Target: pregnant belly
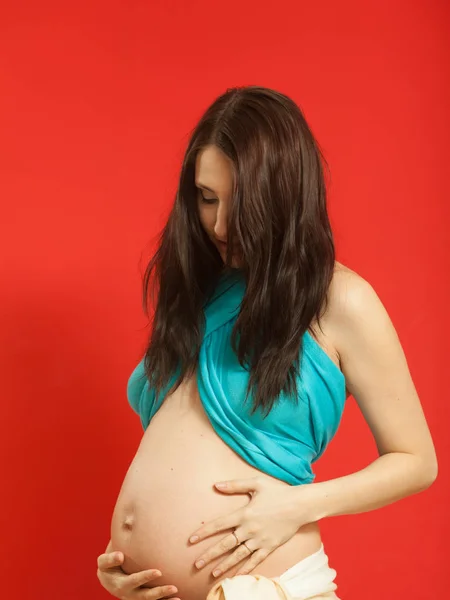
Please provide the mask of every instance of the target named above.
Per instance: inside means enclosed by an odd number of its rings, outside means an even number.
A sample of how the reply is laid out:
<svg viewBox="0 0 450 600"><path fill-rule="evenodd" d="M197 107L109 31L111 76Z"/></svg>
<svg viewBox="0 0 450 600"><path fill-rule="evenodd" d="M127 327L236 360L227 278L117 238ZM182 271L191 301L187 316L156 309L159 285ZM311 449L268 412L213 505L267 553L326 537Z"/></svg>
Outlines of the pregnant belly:
<svg viewBox="0 0 450 600"><path fill-rule="evenodd" d="M178 593L173 595L186 600L204 600L209 590L217 580L210 575L214 566L232 551L213 561L199 571L194 565L195 560L207 549L225 536L228 531L222 531L194 545L189 544L188 537L203 524L246 505L251 500L248 495L224 495L214 489L213 484L221 480L259 476L272 478L249 465L224 443L214 431L203 409L193 383L183 385L165 401L145 432L137 452L128 470L114 510L111 527L112 549L122 551L125 557L123 568L127 573L153 568L162 571L162 577L148 584L148 587L170 584L178 587ZM317 525L308 525L300 530L292 539L269 555L255 570L263 575L276 576L306 556L316 551L321 543ZM224 577L232 577L243 563L225 572Z"/></svg>

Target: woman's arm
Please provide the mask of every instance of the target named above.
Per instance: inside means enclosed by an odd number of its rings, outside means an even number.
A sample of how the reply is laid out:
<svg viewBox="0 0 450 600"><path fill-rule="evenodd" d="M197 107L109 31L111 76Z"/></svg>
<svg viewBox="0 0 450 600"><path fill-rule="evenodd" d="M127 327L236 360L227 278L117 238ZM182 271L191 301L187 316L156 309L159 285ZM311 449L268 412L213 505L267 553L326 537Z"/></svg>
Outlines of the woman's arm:
<svg viewBox="0 0 450 600"><path fill-rule="evenodd" d="M223 573L243 560L248 559L239 569L239 574L249 573L272 552L292 538L302 526L327 516L359 513L379 508L427 488L437 476L437 461L431 436L397 334L383 305L370 285L355 273L349 270L337 271L332 284L326 319L326 328L340 355L341 366L346 378L347 388L357 401L375 439L380 456L370 465L355 473L324 482L292 486L257 476L246 480L228 480L225 487L217 488L226 493L251 493L251 499L248 505L203 525L192 534L199 541L218 532L233 529L235 533L229 533L196 559L207 564L231 549L236 550L215 567ZM236 546L236 538L247 542Z"/></svg>
<svg viewBox="0 0 450 600"><path fill-rule="evenodd" d="M328 516L359 513L376 509L423 490L430 486L437 476L437 461L433 443L399 338L382 303L369 283L352 271L338 271L335 276L331 289L330 316L327 320L338 351L348 390L356 400L374 437L380 456L367 467L353 474L308 486L315 520ZM299 502L304 506L306 490L299 487Z"/></svg>

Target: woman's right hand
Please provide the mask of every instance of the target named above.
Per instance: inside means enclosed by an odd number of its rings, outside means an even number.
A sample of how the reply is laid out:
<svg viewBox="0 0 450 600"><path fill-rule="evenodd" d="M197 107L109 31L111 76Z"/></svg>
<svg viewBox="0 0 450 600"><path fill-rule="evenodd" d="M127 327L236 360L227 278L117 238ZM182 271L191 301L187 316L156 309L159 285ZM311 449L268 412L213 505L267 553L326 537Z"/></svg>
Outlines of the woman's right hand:
<svg viewBox="0 0 450 600"><path fill-rule="evenodd" d="M146 588L140 587L163 575L158 569L150 569L131 574L127 574L122 570L121 566L124 560L124 555L120 552L111 552L111 541L104 553L99 556L97 560L98 567L97 572L98 579L103 587L112 595L121 600L159 600L165 598L177 592L177 587L165 585L160 587ZM181 600L173 597L171 600Z"/></svg>

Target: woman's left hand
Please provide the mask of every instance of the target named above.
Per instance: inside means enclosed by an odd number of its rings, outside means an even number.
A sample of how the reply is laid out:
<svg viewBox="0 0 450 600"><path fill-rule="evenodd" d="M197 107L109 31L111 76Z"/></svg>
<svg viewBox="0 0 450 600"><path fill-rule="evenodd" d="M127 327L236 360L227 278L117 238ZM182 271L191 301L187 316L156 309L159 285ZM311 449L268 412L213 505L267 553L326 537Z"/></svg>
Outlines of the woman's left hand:
<svg viewBox="0 0 450 600"><path fill-rule="evenodd" d="M300 491L299 486L291 486L281 482L268 480L257 476L249 479L227 481L224 488L216 482L215 487L226 494L251 494L251 500L247 505L226 516L220 517L206 524L193 533L189 541L195 543L216 533L234 527L234 533L230 533L219 542L210 548L195 561L196 568L201 568L214 559L235 548L237 549L215 568L213 576L217 577L246 558L247 562L240 568L236 575L247 574L266 558L270 553L293 537L300 527L309 522L305 503L300 507ZM307 484L301 486L306 492Z"/></svg>

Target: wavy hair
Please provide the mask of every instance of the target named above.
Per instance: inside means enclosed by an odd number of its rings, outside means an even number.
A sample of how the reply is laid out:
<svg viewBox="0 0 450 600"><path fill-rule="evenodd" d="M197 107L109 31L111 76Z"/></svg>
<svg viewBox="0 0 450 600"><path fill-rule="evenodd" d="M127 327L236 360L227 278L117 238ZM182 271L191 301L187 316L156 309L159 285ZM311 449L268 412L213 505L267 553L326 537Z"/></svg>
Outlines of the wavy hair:
<svg viewBox="0 0 450 600"><path fill-rule="evenodd" d="M296 399L297 391L296 377L301 377L300 368L303 335L315 316L320 327L320 311L327 303L327 293L334 271L335 249L327 211L324 169L328 165L299 107L291 98L275 90L258 86L229 87L206 110L191 134L182 164L175 200L166 224L160 234L157 249L146 268L143 280L143 304L145 314L149 317L149 299L153 300L152 330L144 358L145 374L158 396L176 371L179 375L170 391L175 391L185 376L195 373L205 324L203 307L224 269L231 266L231 249L237 245L241 252L241 270L245 278L246 290L232 334L232 344L241 365L250 371L246 397L253 396L253 412L260 408L267 417L281 391ZM225 263L201 225L197 206L198 191L195 185L196 154L209 145L215 145L230 159L233 172L233 193L227 232L227 257Z"/></svg>

